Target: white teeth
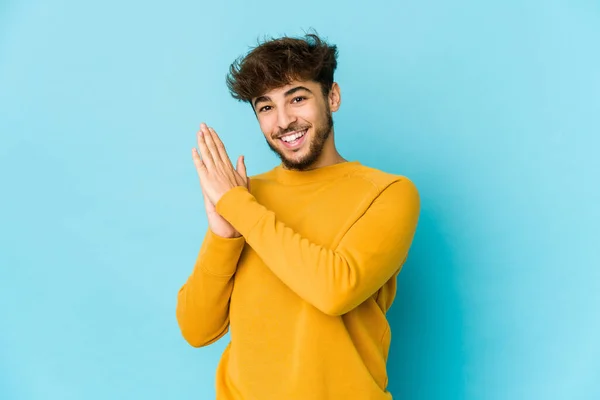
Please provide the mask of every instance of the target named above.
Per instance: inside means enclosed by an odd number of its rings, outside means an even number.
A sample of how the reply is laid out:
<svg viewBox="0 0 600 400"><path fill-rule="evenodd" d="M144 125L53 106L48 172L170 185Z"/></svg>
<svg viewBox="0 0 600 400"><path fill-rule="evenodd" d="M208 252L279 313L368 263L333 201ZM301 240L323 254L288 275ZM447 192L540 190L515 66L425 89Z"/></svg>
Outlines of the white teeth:
<svg viewBox="0 0 600 400"><path fill-rule="evenodd" d="M301 137L305 134L307 130L304 130L304 131L294 134L287 136L282 137L281 139L286 142L291 142Z"/></svg>

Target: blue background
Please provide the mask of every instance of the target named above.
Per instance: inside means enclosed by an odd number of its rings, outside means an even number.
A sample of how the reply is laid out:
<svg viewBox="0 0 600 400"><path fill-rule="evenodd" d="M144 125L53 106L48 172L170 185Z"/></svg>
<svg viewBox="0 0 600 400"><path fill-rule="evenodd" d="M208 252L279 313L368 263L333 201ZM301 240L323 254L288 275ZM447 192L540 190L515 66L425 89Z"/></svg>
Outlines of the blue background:
<svg viewBox="0 0 600 400"><path fill-rule="evenodd" d="M399 278L398 295L389 315L393 330L389 387L396 399L599 399L600 391L600 12L599 1L410 1L328 2L309 0L298 3L236 2L57 1L1 1L0 7L0 397L6 399L213 399L215 367L229 337L204 349L192 349L180 336L175 317L176 293L190 273L207 225L200 188L190 155L200 121L216 126L233 160L244 153L250 175L263 172L279 162L268 148L249 107L230 98L223 81L230 63L266 35L299 35L311 27L340 49L337 79L342 89L343 106L335 116L337 147L345 158L413 179L422 193L422 214L409 260Z"/></svg>

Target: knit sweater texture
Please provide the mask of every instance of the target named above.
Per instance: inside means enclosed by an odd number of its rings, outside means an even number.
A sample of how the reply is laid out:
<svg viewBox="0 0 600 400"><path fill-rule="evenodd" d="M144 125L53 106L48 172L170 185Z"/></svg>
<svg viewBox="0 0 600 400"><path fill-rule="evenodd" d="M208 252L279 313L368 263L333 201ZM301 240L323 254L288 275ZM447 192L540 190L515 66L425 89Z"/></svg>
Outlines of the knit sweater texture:
<svg viewBox="0 0 600 400"><path fill-rule="evenodd" d="M227 191L215 205L216 209L243 237L223 238L207 229L191 274L178 293L176 316L183 336L194 348L209 345L230 331L230 340L216 369L216 400L325 400L334 399L389 400L387 362L392 334L386 316L396 294L396 278L407 258L418 222L420 203L417 187L407 178L365 166L357 161L347 161L308 171L286 170L280 165L265 173L250 177L251 189L239 186Z"/></svg>

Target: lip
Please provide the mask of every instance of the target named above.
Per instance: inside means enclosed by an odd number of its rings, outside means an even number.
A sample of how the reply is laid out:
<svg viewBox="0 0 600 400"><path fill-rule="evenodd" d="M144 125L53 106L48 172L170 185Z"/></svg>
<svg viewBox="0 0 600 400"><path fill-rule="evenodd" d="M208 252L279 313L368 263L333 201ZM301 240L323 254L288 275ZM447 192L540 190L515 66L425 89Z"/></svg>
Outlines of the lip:
<svg viewBox="0 0 600 400"><path fill-rule="evenodd" d="M291 132L289 132L278 137L277 138L277 139L281 139L283 137L298 133L305 131L308 131L309 128L305 128L303 129Z"/></svg>
<svg viewBox="0 0 600 400"><path fill-rule="evenodd" d="M298 142L291 145L284 141L282 139L283 136L287 136L293 133L289 133L278 138L286 149L294 149L300 147L303 143L308 133L308 128L307 128L300 131L297 131L292 134L303 132L305 132L305 133L300 139Z"/></svg>

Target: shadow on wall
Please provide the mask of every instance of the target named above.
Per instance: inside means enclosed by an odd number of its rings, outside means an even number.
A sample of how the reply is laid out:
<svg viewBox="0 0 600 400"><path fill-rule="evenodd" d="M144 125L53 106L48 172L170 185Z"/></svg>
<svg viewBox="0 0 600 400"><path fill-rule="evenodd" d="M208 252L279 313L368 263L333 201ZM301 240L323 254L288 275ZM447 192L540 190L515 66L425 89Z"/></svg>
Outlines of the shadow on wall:
<svg viewBox="0 0 600 400"><path fill-rule="evenodd" d="M456 286L456 275L457 267L453 260L452 246L448 242L448 236L442 233L434 211L422 204L420 219L407 262L398 276L398 287L395 300L388 314L392 332L392 342L388 359L389 389L394 398L415 400L419 399L428 400L436 399L449 400L465 398L465 388L463 340L463 318L460 298Z"/></svg>

